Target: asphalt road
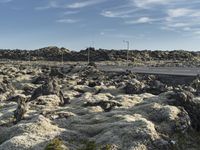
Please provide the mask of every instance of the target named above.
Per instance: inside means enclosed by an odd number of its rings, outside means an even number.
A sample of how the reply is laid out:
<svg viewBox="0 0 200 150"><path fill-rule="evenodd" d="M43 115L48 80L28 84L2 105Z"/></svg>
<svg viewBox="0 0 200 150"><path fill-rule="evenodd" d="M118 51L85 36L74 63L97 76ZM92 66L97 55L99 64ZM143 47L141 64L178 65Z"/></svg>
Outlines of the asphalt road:
<svg viewBox="0 0 200 150"><path fill-rule="evenodd" d="M136 73L147 74L160 74L167 75L184 76L198 76L196 75L200 74L200 67L134 67L128 66L130 67L125 66L109 65L98 65L98 68L103 71L110 72L126 72L124 71L128 70L132 71ZM25 65L30 64L26 62L25 64L23 63L19 63L15 62L13 63L3 62L6 63L14 65L18 65L21 64ZM54 63L51 65L59 68L63 66L62 65L58 65ZM68 68L69 66L69 64L64 64L64 68ZM81 64L79 64L83 67L87 64L85 63ZM43 64L41 64L36 64L36 66L39 66ZM33 65L35 64L31 64L31 66ZM47 67L49 65L48 63Z"/></svg>
<svg viewBox="0 0 200 150"><path fill-rule="evenodd" d="M124 71L128 70L132 71L136 73L149 74L155 74L172 75L189 76L198 76L196 75L200 74L200 68L178 67L130 67L110 66L98 66L99 69L104 71L117 72L126 72Z"/></svg>

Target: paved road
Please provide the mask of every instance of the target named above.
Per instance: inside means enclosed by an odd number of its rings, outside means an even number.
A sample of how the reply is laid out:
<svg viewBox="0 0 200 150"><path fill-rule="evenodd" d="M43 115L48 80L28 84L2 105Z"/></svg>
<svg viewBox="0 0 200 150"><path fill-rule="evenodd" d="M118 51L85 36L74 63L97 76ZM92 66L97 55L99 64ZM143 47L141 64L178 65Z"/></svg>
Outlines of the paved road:
<svg viewBox="0 0 200 150"><path fill-rule="evenodd" d="M157 74L172 75L189 76L195 76L199 74L200 74L200 66L199 68L179 67L127 67L111 66L98 66L99 69L104 71L108 71L115 72L113 71L119 72L123 72L127 70L127 69L132 71L136 73L140 73L153 74Z"/></svg>
<svg viewBox="0 0 200 150"><path fill-rule="evenodd" d="M200 67L134 67L128 66L130 67L124 66L120 66L114 65L116 66L106 65L98 65L98 67L100 70L114 72L125 72L127 69L132 71L136 73L149 74L159 74L170 75L191 76L195 76L199 74L200 74ZM13 63L7 63L13 65L17 65L22 64L20 63L15 62ZM63 65L58 65L54 63L52 66L55 66L59 68ZM70 65L66 64L65 63L64 68L68 68L69 66ZM82 64L82 68L83 67L87 64L83 63L85 64ZM35 66L39 66L43 64L38 64ZM23 65L27 65L27 61L26 64L23 64L22 62Z"/></svg>

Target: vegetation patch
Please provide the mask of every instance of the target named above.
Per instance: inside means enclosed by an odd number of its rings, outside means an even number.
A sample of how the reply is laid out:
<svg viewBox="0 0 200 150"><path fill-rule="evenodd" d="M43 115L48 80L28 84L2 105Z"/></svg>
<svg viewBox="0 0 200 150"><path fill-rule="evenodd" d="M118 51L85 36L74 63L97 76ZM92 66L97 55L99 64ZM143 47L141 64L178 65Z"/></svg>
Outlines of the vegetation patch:
<svg viewBox="0 0 200 150"><path fill-rule="evenodd" d="M104 145L105 146L99 145L98 145L94 142L96 141L86 141L88 140L82 142L84 146L78 150L112 150L112 145L108 144Z"/></svg>
<svg viewBox="0 0 200 150"><path fill-rule="evenodd" d="M200 142L200 133L194 130L191 130L185 133L179 133L175 134L174 139L175 143L173 147L173 150L177 150L190 149L199 149L200 145L199 140Z"/></svg>
<svg viewBox="0 0 200 150"><path fill-rule="evenodd" d="M54 138L54 139L50 141L47 145L44 150L64 150L63 146L64 144L62 140L58 138Z"/></svg>

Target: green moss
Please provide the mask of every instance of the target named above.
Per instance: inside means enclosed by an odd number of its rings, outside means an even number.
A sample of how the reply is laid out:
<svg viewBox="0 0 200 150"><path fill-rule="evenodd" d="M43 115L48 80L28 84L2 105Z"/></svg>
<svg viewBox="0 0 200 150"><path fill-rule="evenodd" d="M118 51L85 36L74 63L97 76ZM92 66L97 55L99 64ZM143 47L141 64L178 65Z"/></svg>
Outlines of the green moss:
<svg viewBox="0 0 200 150"><path fill-rule="evenodd" d="M79 149L82 150L96 150L97 148L97 146L95 142L93 141L84 141L83 144L84 144L83 148Z"/></svg>
<svg viewBox="0 0 200 150"><path fill-rule="evenodd" d="M174 139L172 139L176 141L176 143L173 147L173 150L179 150L188 149L192 149L196 150L199 149L200 145L199 140L200 142L200 133L196 131L192 130L189 131L185 133L178 133L174 135Z"/></svg>
<svg viewBox="0 0 200 150"><path fill-rule="evenodd" d="M108 144L106 145L105 146L100 149L102 150L111 150L112 149L112 145Z"/></svg>
<svg viewBox="0 0 200 150"><path fill-rule="evenodd" d="M78 150L111 150L112 149L112 145L108 144L104 146L98 145L94 142L96 141L88 141L86 140L81 142L84 146Z"/></svg>
<svg viewBox="0 0 200 150"><path fill-rule="evenodd" d="M51 140L45 148L44 150L64 150L63 146L62 148L63 142L62 140L58 138L53 138L55 139Z"/></svg>

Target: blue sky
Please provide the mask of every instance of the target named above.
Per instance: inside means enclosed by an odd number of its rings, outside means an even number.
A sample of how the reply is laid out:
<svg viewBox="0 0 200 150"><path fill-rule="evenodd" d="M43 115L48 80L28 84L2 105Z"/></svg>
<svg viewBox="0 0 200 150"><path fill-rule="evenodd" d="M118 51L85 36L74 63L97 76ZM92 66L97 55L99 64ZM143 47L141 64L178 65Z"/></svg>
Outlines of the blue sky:
<svg viewBox="0 0 200 150"><path fill-rule="evenodd" d="M200 1L198 0L0 0L0 48L8 48L13 49L17 48L24 49L35 49L47 46L62 46L74 50L84 49L88 46L95 46L96 48L121 49L126 47L122 40L129 40L131 49L148 49L155 50L159 49L168 50L180 49L191 50L200 50Z"/></svg>

